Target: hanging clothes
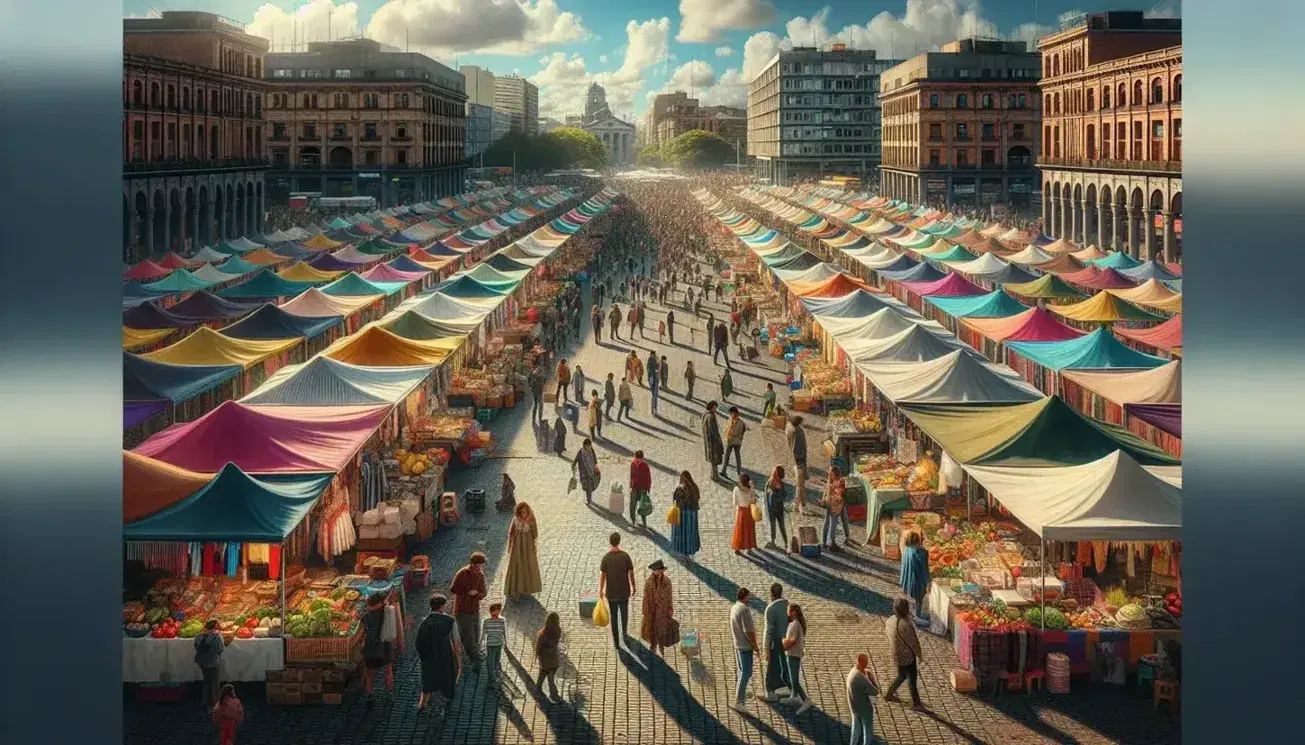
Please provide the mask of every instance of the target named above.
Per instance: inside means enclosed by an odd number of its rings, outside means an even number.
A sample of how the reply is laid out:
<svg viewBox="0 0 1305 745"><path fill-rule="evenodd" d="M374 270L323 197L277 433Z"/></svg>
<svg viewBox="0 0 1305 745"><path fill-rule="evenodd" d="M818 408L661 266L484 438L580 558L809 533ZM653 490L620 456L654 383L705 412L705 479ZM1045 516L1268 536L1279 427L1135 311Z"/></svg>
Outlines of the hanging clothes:
<svg viewBox="0 0 1305 745"><path fill-rule="evenodd" d="M280 544L270 544L269 549L268 573L270 579L275 580L280 579L281 554L282 548Z"/></svg>
<svg viewBox="0 0 1305 745"><path fill-rule="evenodd" d="M232 542L227 544L225 560L226 576L233 578L237 576L241 555L241 544L237 542Z"/></svg>
<svg viewBox="0 0 1305 745"><path fill-rule="evenodd" d="M186 576L189 565L190 544L185 543L134 541L126 543L125 554L127 559L142 562L147 568L163 570L174 576Z"/></svg>

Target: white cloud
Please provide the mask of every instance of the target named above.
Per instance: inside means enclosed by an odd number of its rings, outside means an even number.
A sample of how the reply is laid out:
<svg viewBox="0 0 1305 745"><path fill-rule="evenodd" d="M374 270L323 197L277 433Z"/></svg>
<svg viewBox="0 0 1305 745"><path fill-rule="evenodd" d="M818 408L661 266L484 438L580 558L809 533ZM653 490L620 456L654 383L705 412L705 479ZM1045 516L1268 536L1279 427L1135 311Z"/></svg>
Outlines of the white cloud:
<svg viewBox="0 0 1305 745"><path fill-rule="evenodd" d="M587 87L595 81L605 88L610 110L619 115L632 111L637 95L647 82L650 71L666 58L671 20L664 18L641 21L629 21L626 26L626 44L622 47L623 58L618 69L598 72L589 71L582 56L555 52L541 62L541 70L529 78L540 88L540 114L563 120L567 114L577 114L582 111Z"/></svg>
<svg viewBox="0 0 1305 745"><path fill-rule="evenodd" d="M744 52L743 73L746 79L750 81L759 74L767 63L784 48L793 46L775 33L765 31L753 35L744 43Z"/></svg>
<svg viewBox="0 0 1305 745"><path fill-rule="evenodd" d="M680 0L681 25L676 40L682 42L715 42L719 37L719 32L731 30L747 30L767 25L773 20L776 11L771 0Z"/></svg>
<svg viewBox="0 0 1305 745"><path fill-rule="evenodd" d="M447 56L452 53L472 51L511 55L530 54L545 46L588 39L589 32L576 14L559 10L556 0L479 0L473 3L460 0L388 0L371 17L366 28L368 36L382 42L401 47L405 45L433 56Z"/></svg>
<svg viewBox="0 0 1305 745"><path fill-rule="evenodd" d="M289 12L271 4L263 4L256 11L247 29L247 33L269 40L274 51L284 50L290 51L293 44L304 45L310 41L326 41L358 34L360 28L359 9L356 2L344 2L337 4L331 0L312 0Z"/></svg>
<svg viewBox="0 0 1305 745"><path fill-rule="evenodd" d="M673 72L665 89L670 92L682 91L697 99L702 106L712 106L721 105L746 108L747 80L738 68L729 68L719 75L709 63L699 60L695 60L682 65ZM645 98L650 104L663 89L647 91Z"/></svg>
<svg viewBox="0 0 1305 745"><path fill-rule="evenodd" d="M731 47L727 45L725 46L720 46L715 49L715 56L718 58L724 58L733 55L736 51Z"/></svg>

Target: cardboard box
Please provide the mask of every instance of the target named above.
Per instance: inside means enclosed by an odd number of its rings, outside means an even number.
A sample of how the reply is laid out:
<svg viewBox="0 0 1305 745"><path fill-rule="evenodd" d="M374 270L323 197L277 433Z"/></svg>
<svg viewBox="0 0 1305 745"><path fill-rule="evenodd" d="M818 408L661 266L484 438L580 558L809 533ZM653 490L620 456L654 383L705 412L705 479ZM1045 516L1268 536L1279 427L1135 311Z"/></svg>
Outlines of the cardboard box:
<svg viewBox="0 0 1305 745"><path fill-rule="evenodd" d="M302 683L283 683L283 688L284 692L287 697L293 695L300 695L302 692Z"/></svg>
<svg viewBox="0 0 1305 745"><path fill-rule="evenodd" d="M312 694L320 696L323 691L323 684L319 682L315 683L302 683L302 691L304 695Z"/></svg>
<svg viewBox="0 0 1305 745"><path fill-rule="evenodd" d="M977 686L977 681L974 675L968 671L964 670L953 670L950 674L950 683L954 690L961 693L967 693L976 690Z"/></svg>
<svg viewBox="0 0 1305 745"><path fill-rule="evenodd" d="M307 669L303 669L301 675L301 681L305 684L320 684L323 679L324 670L309 668Z"/></svg>
<svg viewBox="0 0 1305 745"><path fill-rule="evenodd" d="M283 698L278 702L285 705L302 705L303 699L301 694L295 693L297 694L288 694Z"/></svg>
<svg viewBox="0 0 1305 745"><path fill-rule="evenodd" d="M285 694L284 685L280 683L269 683L266 686L268 700L274 702L283 698Z"/></svg>

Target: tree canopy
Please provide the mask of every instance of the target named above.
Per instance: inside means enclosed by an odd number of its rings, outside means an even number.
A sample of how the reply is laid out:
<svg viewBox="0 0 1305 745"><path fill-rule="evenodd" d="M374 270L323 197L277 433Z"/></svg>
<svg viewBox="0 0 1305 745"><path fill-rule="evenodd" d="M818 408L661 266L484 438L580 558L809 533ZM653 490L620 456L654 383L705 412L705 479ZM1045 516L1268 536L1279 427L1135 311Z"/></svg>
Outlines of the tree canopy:
<svg viewBox="0 0 1305 745"><path fill-rule="evenodd" d="M716 134L703 130L692 130L677 137L662 147L661 158L664 164L689 169L718 169L736 158L734 146Z"/></svg>
<svg viewBox="0 0 1305 745"><path fill-rule="evenodd" d="M518 171L526 172L554 170L572 168L600 168L606 164L607 154L601 142L592 134L576 128L562 127L537 136L533 136L518 132L511 132L492 144L484 153L484 166L509 167L515 165Z"/></svg>
<svg viewBox="0 0 1305 745"><path fill-rule="evenodd" d="M561 127L550 131L542 136L564 152L570 167L589 168L601 168L607 164L607 150L594 134L575 127Z"/></svg>
<svg viewBox="0 0 1305 745"><path fill-rule="evenodd" d="M641 167L660 167L662 163L661 150L656 146L650 145L641 149L636 156L636 164Z"/></svg>

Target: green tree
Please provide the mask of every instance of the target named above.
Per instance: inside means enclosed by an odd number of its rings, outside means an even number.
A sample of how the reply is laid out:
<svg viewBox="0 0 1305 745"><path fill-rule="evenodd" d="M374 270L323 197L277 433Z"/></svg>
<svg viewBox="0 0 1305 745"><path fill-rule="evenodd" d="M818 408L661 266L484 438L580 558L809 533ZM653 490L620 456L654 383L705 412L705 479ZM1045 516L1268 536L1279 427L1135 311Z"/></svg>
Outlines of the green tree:
<svg viewBox="0 0 1305 745"><path fill-rule="evenodd" d="M566 167L579 168L601 168L607 164L607 150L594 134L575 127L560 127L545 134L541 137L561 151L566 163Z"/></svg>
<svg viewBox="0 0 1305 745"><path fill-rule="evenodd" d="M680 168L691 169L718 169L735 159L735 150L733 145L716 134L703 130L692 130L683 134L666 144L662 154L663 163Z"/></svg>
<svg viewBox="0 0 1305 745"><path fill-rule="evenodd" d="M648 167L653 168L662 166L662 157L661 150L656 146L649 145L640 150L636 157L636 164L641 167Z"/></svg>

